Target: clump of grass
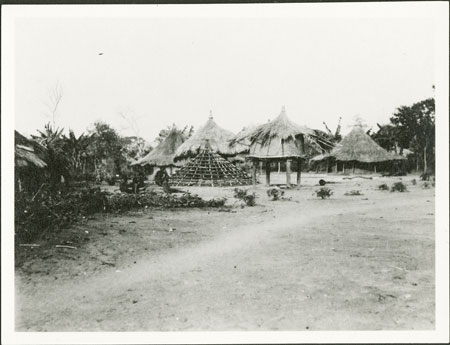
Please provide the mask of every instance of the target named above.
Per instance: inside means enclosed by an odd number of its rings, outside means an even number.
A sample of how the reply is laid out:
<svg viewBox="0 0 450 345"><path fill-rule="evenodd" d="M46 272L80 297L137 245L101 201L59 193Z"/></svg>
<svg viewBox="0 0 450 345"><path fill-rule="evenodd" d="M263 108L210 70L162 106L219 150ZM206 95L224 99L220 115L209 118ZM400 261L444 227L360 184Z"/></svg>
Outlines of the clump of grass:
<svg viewBox="0 0 450 345"><path fill-rule="evenodd" d="M345 193L344 195L349 196L355 196L364 195L359 191L361 190L352 190L350 191Z"/></svg>
<svg viewBox="0 0 450 345"><path fill-rule="evenodd" d="M402 192L406 192L407 190L407 189L406 185L402 182L397 182L393 184L391 188L391 192L397 192L395 191Z"/></svg>
<svg viewBox="0 0 450 345"><path fill-rule="evenodd" d="M429 189L431 186L429 182L424 182L422 186L422 188L427 189Z"/></svg>
<svg viewBox="0 0 450 345"><path fill-rule="evenodd" d="M284 196L284 191L278 188L271 188L267 190L267 194L269 198L273 201L274 201L278 200Z"/></svg>
<svg viewBox="0 0 450 345"><path fill-rule="evenodd" d="M333 192L330 188L326 187L323 187L315 191L316 195L322 199L330 198L333 193Z"/></svg>
<svg viewBox="0 0 450 345"><path fill-rule="evenodd" d="M381 184L378 186L378 189L382 191L389 190L389 188L387 184L385 183Z"/></svg>
<svg viewBox="0 0 450 345"><path fill-rule="evenodd" d="M416 179L414 179L411 181L412 185L416 185L417 183Z"/></svg>
<svg viewBox="0 0 450 345"><path fill-rule="evenodd" d="M424 173L420 175L420 177L422 180L423 181L429 181L432 176L432 175L428 173Z"/></svg>
<svg viewBox="0 0 450 345"><path fill-rule="evenodd" d="M247 206L252 206L256 205L256 200L255 202L256 197L256 193L248 194L248 190L237 188L235 188L234 191L234 197L245 202Z"/></svg>

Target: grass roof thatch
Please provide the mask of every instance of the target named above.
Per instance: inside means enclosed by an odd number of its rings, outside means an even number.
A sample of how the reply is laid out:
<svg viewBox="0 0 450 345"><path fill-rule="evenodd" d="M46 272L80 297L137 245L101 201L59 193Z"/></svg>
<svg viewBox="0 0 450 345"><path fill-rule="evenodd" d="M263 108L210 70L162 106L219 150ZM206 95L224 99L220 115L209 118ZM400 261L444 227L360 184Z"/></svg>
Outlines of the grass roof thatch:
<svg viewBox="0 0 450 345"><path fill-rule="evenodd" d="M354 126L351 132L343 138L339 145L331 151L330 155L340 161L356 161L370 163L405 159L404 157L391 153L385 150L380 146L365 132L361 126Z"/></svg>
<svg viewBox="0 0 450 345"><path fill-rule="evenodd" d="M16 167L25 167L34 166L39 168L43 168L47 166L47 163L40 157L44 155L45 149L38 143L23 136L19 132L15 131L15 163Z"/></svg>
<svg viewBox="0 0 450 345"><path fill-rule="evenodd" d="M174 160L176 161L187 158L192 158L196 156L205 149L208 143L212 151L220 154L223 156L231 156L237 154L238 148L229 146L229 141L234 135L233 133L218 126L211 115L205 125L196 132L177 149L175 155Z"/></svg>
<svg viewBox="0 0 450 345"><path fill-rule="evenodd" d="M175 128L173 128L169 133L165 139L153 150L148 154L142 158L137 161L132 163L131 165L139 165L144 166L146 165L162 167L167 166L179 166L180 164L175 163L174 160L175 153L178 147L180 147L186 139L185 135Z"/></svg>
<svg viewBox="0 0 450 345"><path fill-rule="evenodd" d="M261 159L285 159L305 156L304 143L310 138L315 138L314 131L304 126L300 126L289 120L283 107L280 115L271 122L258 126L249 136L251 144L249 157Z"/></svg>
<svg viewBox="0 0 450 345"><path fill-rule="evenodd" d="M251 144L250 135L255 131L258 126L251 125L246 127L245 127L239 132L229 140L229 144L230 148L234 149L239 154L244 153L248 153Z"/></svg>

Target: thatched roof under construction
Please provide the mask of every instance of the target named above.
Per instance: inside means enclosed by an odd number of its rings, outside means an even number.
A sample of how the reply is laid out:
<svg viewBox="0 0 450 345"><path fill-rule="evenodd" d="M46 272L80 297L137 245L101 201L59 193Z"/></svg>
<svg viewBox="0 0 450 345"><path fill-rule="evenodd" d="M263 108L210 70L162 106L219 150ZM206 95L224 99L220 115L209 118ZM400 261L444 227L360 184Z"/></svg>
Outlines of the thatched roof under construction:
<svg viewBox="0 0 450 345"><path fill-rule="evenodd" d="M304 157L305 153L304 147L305 137L315 135L312 130L304 126L300 126L289 120L283 107L279 116L269 123L259 126L250 134L250 140L251 144L250 148L249 157L260 159L283 159Z"/></svg>
<svg viewBox="0 0 450 345"><path fill-rule="evenodd" d="M219 186L231 186L250 185L252 180L245 172L234 165L210 149L207 145L196 157L191 160L184 166L173 174L170 178L170 184L177 186L210 186L214 187Z"/></svg>
<svg viewBox="0 0 450 345"><path fill-rule="evenodd" d="M357 161L367 163L372 163L395 160L400 160L405 159L404 157L391 153L385 150L380 146L365 132L361 126L354 126L351 132L343 138L341 142L327 155L321 158L322 159L333 157L339 161ZM319 158L314 160L320 160Z"/></svg>
<svg viewBox="0 0 450 345"><path fill-rule="evenodd" d="M175 161L187 158L192 158L198 155L203 150L204 150L209 143L212 151L220 154L223 156L231 156L237 154L240 148L238 147L229 147L229 141L234 135L233 133L218 126L213 119L211 114L205 125L196 132L177 149L174 158Z"/></svg>
<svg viewBox="0 0 450 345"><path fill-rule="evenodd" d="M169 133L165 139L153 150L148 154L142 158L137 161L132 163L131 166L139 165L144 166L146 165L163 167L168 166L179 166L180 164L174 162L174 158L176 149L186 140L185 136L178 130L174 128Z"/></svg>
<svg viewBox="0 0 450 345"><path fill-rule="evenodd" d="M34 166L39 168L43 168L47 166L47 163L40 157L45 153L45 148L38 143L27 138L20 134L19 132L15 131L15 167L25 167Z"/></svg>

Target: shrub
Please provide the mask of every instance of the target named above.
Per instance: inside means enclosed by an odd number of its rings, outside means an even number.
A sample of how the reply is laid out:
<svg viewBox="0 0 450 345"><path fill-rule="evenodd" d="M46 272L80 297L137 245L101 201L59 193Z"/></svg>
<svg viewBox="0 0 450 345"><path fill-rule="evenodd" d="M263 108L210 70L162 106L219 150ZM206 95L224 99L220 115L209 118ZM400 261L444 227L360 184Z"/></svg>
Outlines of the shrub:
<svg viewBox="0 0 450 345"><path fill-rule="evenodd" d="M378 189L383 191L388 190L389 190L389 188L387 184L384 183L380 185L379 184Z"/></svg>
<svg viewBox="0 0 450 345"><path fill-rule="evenodd" d="M422 188L427 189L429 189L431 187L429 182L424 182L422 186Z"/></svg>
<svg viewBox="0 0 450 345"><path fill-rule="evenodd" d="M322 199L329 198L333 193L333 192L330 188L324 187L323 187L318 190L315 191L316 195Z"/></svg>
<svg viewBox="0 0 450 345"><path fill-rule="evenodd" d="M247 206L255 206L256 202L255 201L256 197L256 193L248 194L248 190L237 188L235 188L234 191L234 197L245 202Z"/></svg>
<svg viewBox="0 0 450 345"><path fill-rule="evenodd" d="M353 190L348 192L347 192L343 195L350 196L355 196L364 195L358 190Z"/></svg>
<svg viewBox="0 0 450 345"><path fill-rule="evenodd" d="M278 200L282 197L284 196L284 191L278 188L271 188L267 190L267 194L270 199L270 200L274 201Z"/></svg>
<svg viewBox="0 0 450 345"><path fill-rule="evenodd" d="M404 192L408 190L407 189L406 185L402 182L397 182L393 184L391 188L391 192L396 192L396 191L400 192Z"/></svg>
<svg viewBox="0 0 450 345"><path fill-rule="evenodd" d="M322 186L324 186L326 183L326 181L322 179L319 180L319 185Z"/></svg>
<svg viewBox="0 0 450 345"><path fill-rule="evenodd" d="M416 185L417 183L416 179L414 179L411 181L412 185Z"/></svg>
<svg viewBox="0 0 450 345"><path fill-rule="evenodd" d="M432 176L430 173L424 173L420 175L421 180L424 181L429 181Z"/></svg>
<svg viewBox="0 0 450 345"><path fill-rule="evenodd" d="M168 194L159 194L155 192L139 194L113 194L101 191L99 187L67 192L53 192L47 187L32 195L25 193L16 193L15 200L15 236L20 241L28 241L47 232L58 231L63 227L75 222L85 216L100 212L120 212L135 209L154 207L174 208L189 207L224 207L227 198L221 198L205 200L196 195L186 193L179 196Z"/></svg>

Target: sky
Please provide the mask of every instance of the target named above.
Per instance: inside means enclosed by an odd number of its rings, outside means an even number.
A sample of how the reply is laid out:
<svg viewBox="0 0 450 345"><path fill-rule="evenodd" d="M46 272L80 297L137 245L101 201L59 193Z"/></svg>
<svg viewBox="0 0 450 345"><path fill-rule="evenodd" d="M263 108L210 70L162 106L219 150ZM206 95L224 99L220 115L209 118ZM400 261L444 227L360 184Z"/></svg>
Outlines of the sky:
<svg viewBox="0 0 450 345"><path fill-rule="evenodd" d="M376 129L376 123L387 123L397 107L414 103L433 96L434 72L433 22L427 19L413 18L239 18L235 17L225 18L64 18L17 18L15 24L15 128L27 135L34 134L49 121L47 104L50 92L58 83L63 91L56 117L56 125L80 134L90 128L95 121L106 121L124 135L138 135L151 142L162 129L174 123L179 126L192 125L197 129L205 123L211 110L215 120L220 126L236 133L247 125L264 123L278 115L284 105L288 117L297 124L324 130L323 120L333 131L342 116L342 133L348 133L356 115L361 117L369 127ZM131 127L120 113L135 124Z"/></svg>

